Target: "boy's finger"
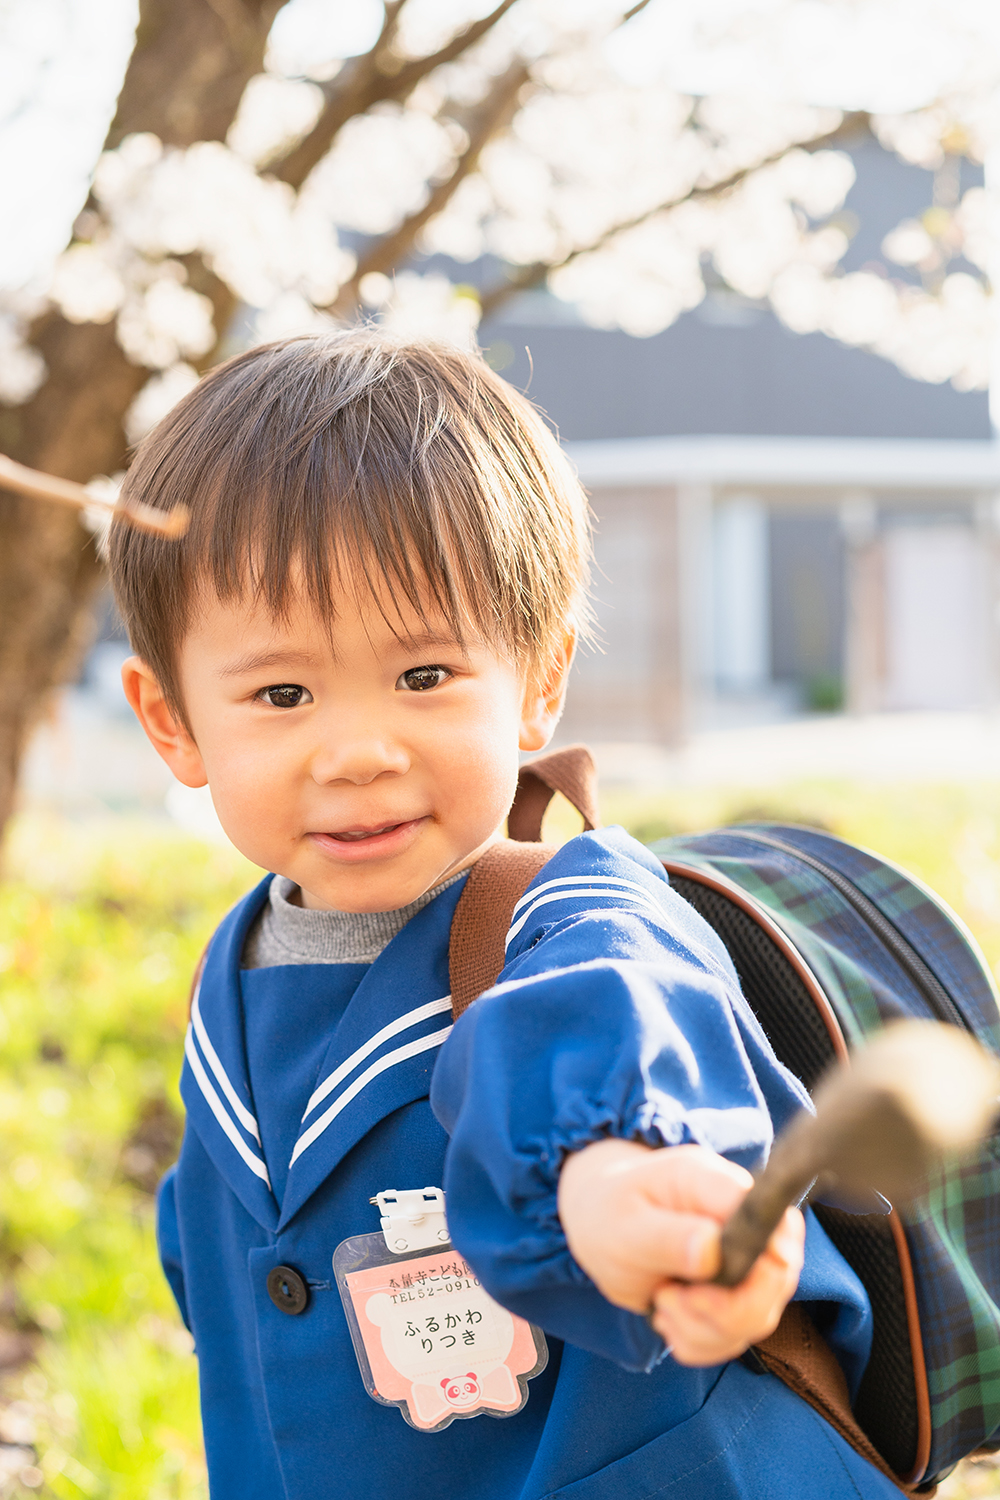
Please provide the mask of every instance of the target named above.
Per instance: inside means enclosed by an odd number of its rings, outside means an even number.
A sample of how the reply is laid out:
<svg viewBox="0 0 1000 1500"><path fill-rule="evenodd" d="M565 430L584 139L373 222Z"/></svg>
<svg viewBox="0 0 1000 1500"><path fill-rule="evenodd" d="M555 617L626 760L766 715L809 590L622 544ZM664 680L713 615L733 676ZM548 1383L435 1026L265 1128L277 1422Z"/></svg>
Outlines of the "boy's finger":
<svg viewBox="0 0 1000 1500"><path fill-rule="evenodd" d="M710 1316L724 1316L735 1326L752 1327L755 1319L771 1319L771 1305L787 1302L794 1293L802 1269L804 1246L804 1221L799 1210L790 1209L786 1212L763 1252L742 1283L733 1288L709 1285L692 1288L691 1305L702 1309Z"/></svg>
<svg viewBox="0 0 1000 1500"><path fill-rule="evenodd" d="M649 1274L655 1282L674 1278L685 1281L703 1281L712 1278L721 1263L720 1226L716 1220L697 1214L670 1211L650 1206L635 1215L629 1226L628 1259L632 1266Z"/></svg>
<svg viewBox="0 0 1000 1500"><path fill-rule="evenodd" d="M770 1328L745 1330L741 1327L732 1327L707 1316L688 1300L689 1287L677 1286L674 1295L662 1296L651 1321L679 1363L695 1366L716 1364L740 1356L749 1345L767 1334Z"/></svg>
<svg viewBox="0 0 1000 1500"><path fill-rule="evenodd" d="M631 1272L645 1272L657 1281L710 1282L720 1265L720 1226L714 1218L692 1213L681 1213L651 1205L644 1211L638 1212L630 1225L628 1259ZM801 1267L804 1224L797 1210L789 1210L781 1221L758 1264L766 1258L794 1264L793 1290ZM755 1266L742 1287L736 1306L753 1299L768 1279ZM632 1298L622 1298L623 1305L639 1307L644 1301L641 1291L637 1288ZM606 1294L614 1295L606 1286Z"/></svg>
<svg viewBox="0 0 1000 1500"><path fill-rule="evenodd" d="M670 1148L673 1161L684 1161L683 1191L673 1194L670 1208L653 1202L647 1212L638 1213L631 1227L629 1250L636 1263L650 1272L683 1281L710 1281L720 1266L720 1225L715 1212L725 1202L735 1207L744 1195L751 1175L728 1161L698 1148ZM796 1263L796 1280L801 1266L804 1223L798 1210L787 1210L763 1253ZM694 1197L702 1206L689 1212L679 1211L681 1203ZM672 1173L675 1184L679 1174Z"/></svg>
<svg viewBox="0 0 1000 1500"><path fill-rule="evenodd" d="M709 1326L683 1306L679 1305L668 1312L656 1312L651 1321L655 1330L662 1338L676 1361L686 1366L701 1367L722 1363L745 1352L741 1341L724 1335L714 1326Z"/></svg>
<svg viewBox="0 0 1000 1500"><path fill-rule="evenodd" d="M747 1170L704 1147L696 1145L680 1145L649 1153L643 1176L643 1186L650 1200L668 1209L707 1216L721 1222L732 1214L751 1186L754 1179Z"/></svg>
<svg viewBox="0 0 1000 1500"><path fill-rule="evenodd" d="M654 1327L677 1348L682 1325L684 1340L691 1345L700 1341L707 1347L737 1344L739 1351L766 1336L776 1327L784 1308L796 1289L801 1268L805 1224L798 1210L788 1210L767 1248L742 1284L733 1289L709 1285L682 1286L675 1283L658 1288L654 1296Z"/></svg>
<svg viewBox="0 0 1000 1500"><path fill-rule="evenodd" d="M674 1293L653 1300L656 1306L683 1307L686 1314L731 1337L749 1343L766 1336L776 1327L785 1306L794 1293L797 1282L797 1272L786 1266L759 1264L739 1288L731 1289L702 1284L678 1287Z"/></svg>
<svg viewBox="0 0 1000 1500"><path fill-rule="evenodd" d="M700 1288L677 1286L659 1294L652 1323L681 1363L710 1364L737 1357L751 1345L767 1337L777 1326L794 1285L790 1280L778 1295L759 1297L756 1302L739 1306L709 1307L695 1294Z"/></svg>
<svg viewBox="0 0 1000 1500"><path fill-rule="evenodd" d="M796 1278L800 1272L803 1264L806 1229L804 1215L799 1208L787 1208L772 1235L765 1250L765 1256L785 1262L795 1268Z"/></svg>
<svg viewBox="0 0 1000 1500"><path fill-rule="evenodd" d="M804 1243L804 1221L799 1210L788 1209L765 1250L754 1264L744 1281L732 1288L724 1287L705 1281L685 1285L682 1279L669 1280L654 1295L655 1302L662 1291L664 1296L672 1299L681 1293L686 1304L713 1318L737 1319L742 1317L744 1309L750 1310L777 1296L790 1296L797 1285L803 1261Z"/></svg>

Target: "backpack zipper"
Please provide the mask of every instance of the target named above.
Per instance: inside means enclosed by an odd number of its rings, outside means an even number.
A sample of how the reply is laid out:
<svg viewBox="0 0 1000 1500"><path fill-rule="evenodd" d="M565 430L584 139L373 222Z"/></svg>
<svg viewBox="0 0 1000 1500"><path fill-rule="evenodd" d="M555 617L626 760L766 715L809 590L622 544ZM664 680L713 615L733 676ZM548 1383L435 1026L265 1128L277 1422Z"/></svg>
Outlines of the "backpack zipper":
<svg viewBox="0 0 1000 1500"><path fill-rule="evenodd" d="M777 838L754 831L733 829L749 838L800 860L825 878L884 943L939 1021L954 1025L974 1035L974 1030L933 972L904 936L865 893L849 877L819 858Z"/></svg>

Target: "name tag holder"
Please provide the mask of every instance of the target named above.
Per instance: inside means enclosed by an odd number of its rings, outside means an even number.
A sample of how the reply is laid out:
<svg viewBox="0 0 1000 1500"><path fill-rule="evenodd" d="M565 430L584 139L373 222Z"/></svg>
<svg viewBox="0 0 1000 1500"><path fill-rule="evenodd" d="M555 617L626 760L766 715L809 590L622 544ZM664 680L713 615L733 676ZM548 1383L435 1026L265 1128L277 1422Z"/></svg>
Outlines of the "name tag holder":
<svg viewBox="0 0 1000 1500"><path fill-rule="evenodd" d="M473 1270L450 1243L444 1213L444 1194L440 1188L402 1191L388 1190L374 1198L382 1213L382 1232L349 1237L335 1249L333 1267L365 1389L376 1402L398 1407L405 1420L418 1431L439 1432L455 1421L483 1415L508 1418L522 1409L528 1398L528 1382L546 1368L548 1353L544 1332L501 1307L482 1288Z"/></svg>

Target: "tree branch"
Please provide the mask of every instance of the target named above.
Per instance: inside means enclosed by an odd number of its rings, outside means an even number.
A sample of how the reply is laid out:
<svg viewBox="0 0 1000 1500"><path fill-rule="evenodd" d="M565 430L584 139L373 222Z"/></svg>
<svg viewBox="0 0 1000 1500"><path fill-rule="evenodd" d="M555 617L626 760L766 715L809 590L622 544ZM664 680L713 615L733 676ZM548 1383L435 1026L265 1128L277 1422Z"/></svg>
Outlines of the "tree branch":
<svg viewBox="0 0 1000 1500"><path fill-rule="evenodd" d="M199 140L224 140L249 79L262 69L267 40L273 21L287 0L141 0L136 42L104 147L112 150L130 133L150 131L166 145L185 148Z"/></svg>
<svg viewBox="0 0 1000 1500"><path fill-rule="evenodd" d="M408 61L393 54L390 44L404 0L395 0L395 4L386 6L386 20L379 38L369 52L348 62L324 89L327 97L325 106L312 130L286 155L268 168L269 173L297 189L330 148L338 133L351 118L365 112L378 102L404 100L422 80L437 68L458 58L493 28L517 0L503 0L486 16L457 32L445 46L424 57Z"/></svg>
<svg viewBox="0 0 1000 1500"><path fill-rule="evenodd" d="M684 203L720 197L731 191L756 172L778 161L792 149L814 151L833 146L870 125L870 115L863 111L847 113L835 130L803 141L793 142L774 153L718 182L692 188L689 192L655 205L630 219L616 223L585 245L575 247L559 260L536 262L522 268L503 283L499 283L480 296L481 315L484 320L516 294L539 287L552 272L563 268L581 256L602 249L619 235L639 226L659 214L668 212Z"/></svg>
<svg viewBox="0 0 1000 1500"><path fill-rule="evenodd" d="M120 517L139 530L169 538L178 538L187 531L191 516L186 506L179 503L167 512L137 501L124 505L91 493L85 486L19 464L0 454L0 487L36 500L52 501L81 510L101 509L107 512L109 518Z"/></svg>
<svg viewBox="0 0 1000 1500"><path fill-rule="evenodd" d="M620 26L625 24L644 9L650 2L650 0L638 0L638 2L628 9L622 16L617 25Z"/></svg>
<svg viewBox="0 0 1000 1500"><path fill-rule="evenodd" d="M332 308L336 315L346 318L358 304L360 281L370 272L391 273L408 257L422 228L444 209L464 179L476 169L483 150L493 136L506 127L517 107L518 94L530 76L529 66L519 58L498 79L475 111L469 124L469 143L448 177L432 189L425 204L399 224L396 229L379 238L360 259L353 277L342 287Z"/></svg>

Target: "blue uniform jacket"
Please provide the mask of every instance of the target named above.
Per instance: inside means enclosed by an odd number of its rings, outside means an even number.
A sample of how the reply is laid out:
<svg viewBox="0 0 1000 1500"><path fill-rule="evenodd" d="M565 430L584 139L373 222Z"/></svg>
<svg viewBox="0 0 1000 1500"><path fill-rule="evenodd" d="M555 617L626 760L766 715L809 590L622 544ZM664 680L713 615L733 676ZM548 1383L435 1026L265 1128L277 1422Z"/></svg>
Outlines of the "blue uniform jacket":
<svg viewBox="0 0 1000 1500"><path fill-rule="evenodd" d="M211 944L187 1039L182 1088L189 1120L180 1159L160 1193L159 1231L162 1261L196 1344L213 1500L343 1500L392 1495L407 1500L645 1500L711 1500L788 1494L804 1500L894 1496L899 1492L777 1379L736 1363L698 1371L677 1366L643 1319L607 1304L570 1256L556 1213L556 1180L564 1153L609 1134L659 1145L698 1141L752 1168L765 1158L772 1134L805 1099L801 1086L779 1065L742 995L728 955L702 918L670 889L658 861L618 828L574 838L539 874L514 913L501 982L452 1027L448 992L448 934L461 883L449 888L415 916L357 981L326 1037L300 1039L316 1063L302 1101L269 1097L267 1057L247 1058L244 1007L249 999L285 1016L294 1047L296 997L336 979L324 965L239 971L243 940L268 891L266 880L226 917ZM517 1416L456 1421L438 1434L417 1431L365 1393L330 1265L340 1240L379 1229L370 1198L382 1189L444 1185L453 1240L497 1300L546 1329L551 1357ZM798 1292L828 1335L852 1383L860 1378L870 1345L870 1309L861 1284L809 1215L806 1265ZM310 1281L311 1305L298 1317L274 1307L265 1288L268 1272L280 1263L296 1266ZM273 1189L262 1143L279 1138L260 1123L283 1110L297 1137Z"/></svg>

